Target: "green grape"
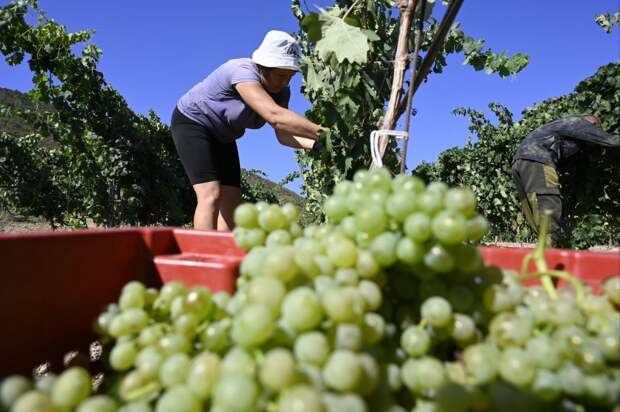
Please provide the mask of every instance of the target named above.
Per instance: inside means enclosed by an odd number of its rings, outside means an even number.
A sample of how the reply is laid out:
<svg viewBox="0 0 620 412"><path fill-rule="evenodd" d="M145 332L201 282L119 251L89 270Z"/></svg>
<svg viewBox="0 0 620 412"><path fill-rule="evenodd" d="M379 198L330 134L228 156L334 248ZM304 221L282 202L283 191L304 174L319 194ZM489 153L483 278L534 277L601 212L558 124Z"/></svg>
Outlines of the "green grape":
<svg viewBox="0 0 620 412"><path fill-rule="evenodd" d="M422 318L427 321L429 325L438 328L447 327L452 318L452 309L448 301L441 297L436 296L427 299L422 305L420 310Z"/></svg>
<svg viewBox="0 0 620 412"><path fill-rule="evenodd" d="M319 275L313 279L313 286L316 293L321 297L322 297L324 293L328 290L339 286L335 279L333 277L326 275Z"/></svg>
<svg viewBox="0 0 620 412"><path fill-rule="evenodd" d="M459 187L457 188L452 188L446 191L445 196L445 203L447 209L461 214L466 217L472 217L475 213L477 203L475 195L469 188Z"/></svg>
<svg viewBox="0 0 620 412"><path fill-rule="evenodd" d="M295 330L301 332L315 328L322 321L322 315L321 304L319 298L310 287L301 287L295 289L288 293L284 299L282 306L282 316L285 322Z"/></svg>
<svg viewBox="0 0 620 412"><path fill-rule="evenodd" d="M485 290L483 296L483 300L485 308L490 311L496 313L505 311L509 309L514 306L514 301L510 293L507 288L501 285L492 285Z"/></svg>
<svg viewBox="0 0 620 412"><path fill-rule="evenodd" d="M160 351L161 349L162 354L168 356L177 353L186 353L190 351L191 347L191 342L185 336L177 334L172 333L165 336L161 338L158 344Z"/></svg>
<svg viewBox="0 0 620 412"><path fill-rule="evenodd" d="M561 384L557 376L557 375L547 370L541 369L536 372L535 378L532 383L532 391L541 399L545 401L552 401L558 398L561 393Z"/></svg>
<svg viewBox="0 0 620 412"><path fill-rule="evenodd" d="M53 404L48 395L37 391L31 390L21 395L13 404L10 412L58 412L57 406Z"/></svg>
<svg viewBox="0 0 620 412"><path fill-rule="evenodd" d="M336 283L341 286L357 286L359 282L359 276L356 270L352 268L341 268L336 270L335 277Z"/></svg>
<svg viewBox="0 0 620 412"><path fill-rule="evenodd" d="M620 360L620 338L617 333L609 332L608 333L602 334L598 338L598 345L606 359L611 362L616 362Z"/></svg>
<svg viewBox="0 0 620 412"><path fill-rule="evenodd" d="M295 376L295 363L292 353L287 349L277 348L271 350L265 354L265 357L261 366L259 375L261 383L266 387L278 392L289 386L294 382Z"/></svg>
<svg viewBox="0 0 620 412"><path fill-rule="evenodd" d="M269 205L263 210L259 212L258 221L260 227L267 232L271 232L276 230L285 228L288 222L286 217L279 207L274 205Z"/></svg>
<svg viewBox="0 0 620 412"><path fill-rule="evenodd" d="M467 344L473 341L476 337L476 327L474 322L472 318L464 314L456 313L453 318L453 321L451 325L450 335L456 342L462 345Z"/></svg>
<svg viewBox="0 0 620 412"><path fill-rule="evenodd" d="M246 228L244 241L245 245L244 249L248 250L265 244L266 239L266 235L265 231L259 228L252 228L247 230Z"/></svg>
<svg viewBox="0 0 620 412"><path fill-rule="evenodd" d="M602 374L595 375L586 375L584 381L585 392L588 397L596 401L602 402L607 398L608 392L608 381L606 376Z"/></svg>
<svg viewBox="0 0 620 412"><path fill-rule="evenodd" d="M255 403L257 399L259 390L256 383L252 377L244 374L228 374L219 379L214 390L214 394L213 405L221 407L224 411L237 412L247 412L254 411Z"/></svg>
<svg viewBox="0 0 620 412"><path fill-rule="evenodd" d="M389 171L386 168L382 167L370 171L365 183L371 188L376 190L380 190L384 192L389 192L391 189L391 185L392 177Z"/></svg>
<svg viewBox="0 0 620 412"><path fill-rule="evenodd" d="M192 359L190 368L187 375L187 387L192 391L194 395L201 399L208 399L211 395L218 378L220 369L220 359L216 354L206 351L199 354Z"/></svg>
<svg viewBox="0 0 620 412"><path fill-rule="evenodd" d="M177 412L181 411L188 412L202 412L202 406L200 400L184 385L177 385L166 390L157 401L155 412Z"/></svg>
<svg viewBox="0 0 620 412"><path fill-rule="evenodd" d="M330 352L329 344L326 337L320 332L316 331L313 331L302 334L295 340L294 347L294 353L297 360L303 363L308 363L318 365L320 366L324 364Z"/></svg>
<svg viewBox="0 0 620 412"><path fill-rule="evenodd" d="M357 225L357 231L360 232L365 233L371 236L375 236L383 232L387 227L387 217L381 206L370 204L366 204L361 207L354 210L355 216L355 221Z"/></svg>
<svg viewBox="0 0 620 412"><path fill-rule="evenodd" d="M360 184L365 186L369 184L368 182L370 177L370 173L368 170L364 169L360 169L355 172L355 173L353 177L353 182L356 183Z"/></svg>
<svg viewBox="0 0 620 412"><path fill-rule="evenodd" d="M397 234L390 232L385 232L374 238L371 243L369 249L378 264L384 267L390 266L395 263L397 259L396 248L399 240Z"/></svg>
<svg viewBox="0 0 620 412"><path fill-rule="evenodd" d="M416 196L413 192L407 191L399 191L388 196L386 203L386 209L387 213L399 222L403 222L409 215L415 211L416 207Z"/></svg>
<svg viewBox="0 0 620 412"><path fill-rule="evenodd" d="M549 370L557 370L562 364L562 359L558 350L554 342L550 339L548 335L540 335L531 338L527 343L526 349L528 354L538 367Z"/></svg>
<svg viewBox="0 0 620 412"><path fill-rule="evenodd" d="M240 205L235 209L233 217L236 226L247 228L254 228L258 226L258 216L259 214L256 206L250 203L245 203Z"/></svg>
<svg viewBox="0 0 620 412"><path fill-rule="evenodd" d="M349 239L342 237L336 237L328 240L327 256L336 267L343 268L349 268L355 266L357 258L357 249L354 243Z"/></svg>
<svg viewBox="0 0 620 412"><path fill-rule="evenodd" d="M267 246L286 245L292 245L292 239L291 234L287 231L283 229L279 229L270 233L267 237L265 243Z"/></svg>
<svg viewBox="0 0 620 412"><path fill-rule="evenodd" d="M403 382L408 389L414 393L419 394L429 391L439 389L446 381L446 375L443 366L440 361L432 357L424 357L417 359L410 359L405 362L401 370L401 377Z"/></svg>
<svg viewBox="0 0 620 412"><path fill-rule="evenodd" d="M323 408L321 402L320 394L311 386L298 384L284 390L280 395L278 402L278 412L323 412Z"/></svg>
<svg viewBox="0 0 620 412"><path fill-rule="evenodd" d="M293 238L295 239L301 237L303 234L303 230L302 226L298 223L294 222L290 224L288 231Z"/></svg>
<svg viewBox="0 0 620 412"><path fill-rule="evenodd" d="M585 376L581 370L573 364L566 362L558 372L558 376L563 392L567 393L568 395L577 397L582 396L585 391L585 384L584 382Z"/></svg>
<svg viewBox="0 0 620 412"><path fill-rule="evenodd" d="M391 183L393 192L406 191L416 193L420 193L425 190L425 186L424 181L416 176L406 175L403 174L395 176Z"/></svg>
<svg viewBox="0 0 620 412"><path fill-rule="evenodd" d="M602 352L595 344L588 342L584 348L580 352L576 360L579 366L585 371L589 373L597 373L602 371L605 367L605 358Z"/></svg>
<svg viewBox="0 0 620 412"><path fill-rule="evenodd" d="M408 237L402 237L398 242L396 249L396 255L399 261L406 264L410 265L414 265L419 263L424 259L425 251L423 245L414 241Z"/></svg>
<svg viewBox="0 0 620 412"><path fill-rule="evenodd" d="M244 258L240 265L239 269L240 275L244 276L253 277L257 276L262 273L262 265L265 257L267 256L268 250L266 247L256 247L249 252Z"/></svg>
<svg viewBox="0 0 620 412"><path fill-rule="evenodd" d="M420 357L428 353L430 346L430 337L424 329L418 326L409 326L404 332L401 337L400 342L401 347L406 351L409 356L414 357Z"/></svg>
<svg viewBox="0 0 620 412"><path fill-rule="evenodd" d="M113 398L105 395L98 395L90 398L86 400L77 408L76 412L117 412L118 408L116 403Z"/></svg>
<svg viewBox="0 0 620 412"><path fill-rule="evenodd" d="M140 333L137 340L138 344L142 347L150 346L156 344L166 333L167 327L163 324L154 324L144 328Z"/></svg>
<svg viewBox="0 0 620 412"><path fill-rule="evenodd" d="M153 410L150 405L147 401L136 401L134 402L130 402L123 405L118 411L119 412L152 412Z"/></svg>
<svg viewBox="0 0 620 412"><path fill-rule="evenodd" d="M531 383L534 378L536 371L535 365L532 359L528 356L527 352L521 349L513 347L509 347L502 352L499 364L499 371L502 378L506 381L513 384L518 387L524 387Z"/></svg>
<svg viewBox="0 0 620 412"><path fill-rule="evenodd" d="M42 392L46 394L51 394L52 389L57 379L57 375L50 373L40 376L35 379L35 387L37 391Z"/></svg>
<svg viewBox="0 0 620 412"><path fill-rule="evenodd" d="M159 380L164 387L172 387L176 385L184 383L187 377L191 364L191 359L187 354L181 353L177 353L171 355L164 360L160 369L159 376Z"/></svg>
<svg viewBox="0 0 620 412"><path fill-rule="evenodd" d="M343 218L339 225L341 230L344 235L351 239L355 239L357 232L357 223L355 217L350 215Z"/></svg>
<svg viewBox="0 0 620 412"><path fill-rule="evenodd" d="M253 279L248 285L247 288L248 303L253 303L262 304L271 309L271 310L274 315L278 315L280 310L280 306L286 293L286 289L283 283L276 278L264 276Z"/></svg>
<svg viewBox="0 0 620 412"><path fill-rule="evenodd" d="M122 312L119 316L121 316L125 329L126 327L127 334L137 334L148 324L149 318L147 314L144 310L136 308L129 308Z"/></svg>
<svg viewBox="0 0 620 412"><path fill-rule="evenodd" d="M344 392L353 390L358 384L362 376L362 368L359 359L353 352L346 350L335 350L329 357L323 368L322 372L323 378L327 386L336 390Z"/></svg>
<svg viewBox="0 0 620 412"><path fill-rule="evenodd" d="M489 223L483 216L478 215L474 217L469 219L468 219L466 223L467 229L467 239L473 241L478 241L482 239L490 230Z"/></svg>
<svg viewBox="0 0 620 412"><path fill-rule="evenodd" d="M492 345L485 343L479 343L467 347L463 354L463 359L466 372L473 380L477 384L485 384L491 382L496 376L498 371L497 366L499 361L500 355L499 351Z"/></svg>
<svg viewBox="0 0 620 412"><path fill-rule="evenodd" d="M359 296L358 299L359 292L353 292L354 289L339 287L335 287L325 291L321 297L322 305L328 317L335 322L339 323L356 322L362 314L363 310L363 297Z"/></svg>
<svg viewBox="0 0 620 412"><path fill-rule="evenodd" d="M363 335L365 343L370 344L374 344L380 341L384 337L386 327L384 319L379 315L375 313L369 312L364 315L362 327Z"/></svg>
<svg viewBox="0 0 620 412"><path fill-rule="evenodd" d="M190 313L184 313L177 317L174 321L173 326L175 332L180 334L186 336L191 339L195 334L199 323L199 319L194 314Z"/></svg>
<svg viewBox="0 0 620 412"><path fill-rule="evenodd" d="M436 191L432 191L426 190L418 195L417 202L417 208L422 212L430 216L432 216L439 212L444 206L443 201L443 195Z"/></svg>
<svg viewBox="0 0 620 412"><path fill-rule="evenodd" d="M344 218L348 216L349 210L347 206L347 202L345 197L336 195L327 199L324 204L324 210L325 214L330 221L336 223L341 222Z"/></svg>
<svg viewBox="0 0 620 412"><path fill-rule="evenodd" d="M372 253L366 250L359 250L358 255L356 269L360 276L366 278L372 278L376 276L379 272L380 268L377 262Z"/></svg>
<svg viewBox="0 0 620 412"><path fill-rule="evenodd" d="M489 328L489 332L495 342L499 347L518 346L524 346L531 334L531 326L526 320L512 313L508 312L506 313L501 313L494 317Z"/></svg>
<svg viewBox="0 0 620 412"><path fill-rule="evenodd" d="M403 226L403 230L406 236L418 243L422 243L428 240L432 235L432 222L428 215L424 213L411 213L406 219Z"/></svg>
<svg viewBox="0 0 620 412"><path fill-rule="evenodd" d="M8 410L15 401L23 394L31 390L33 386L30 380L20 375L11 375L2 380L0 387L0 404Z"/></svg>
<svg viewBox="0 0 620 412"><path fill-rule="evenodd" d="M425 265L432 270L439 273L446 273L450 271L454 268L454 260L451 255L444 247L439 244L434 244L428 251L425 255L423 260Z"/></svg>
<svg viewBox="0 0 620 412"><path fill-rule="evenodd" d="M158 376L160 368L163 362L164 358L162 354L153 346L147 346L140 351L137 355L135 361L135 366L138 371L145 376L152 378Z"/></svg>
<svg viewBox="0 0 620 412"><path fill-rule="evenodd" d="M66 408L72 408L78 405L91 394L91 376L86 370L80 367L73 367L64 371L58 378L55 383L51 393L51 398L54 404Z"/></svg>
<svg viewBox="0 0 620 412"><path fill-rule="evenodd" d="M273 314L270 308L262 304L247 304L233 320L231 336L233 341L242 346L255 346L266 342L272 335L275 328L275 323L273 318Z"/></svg>
<svg viewBox="0 0 620 412"><path fill-rule="evenodd" d="M300 211L299 207L292 203L288 202L281 206L281 211L284 215L288 221L290 223L294 223L298 221L300 215Z"/></svg>
<svg viewBox="0 0 620 412"><path fill-rule="evenodd" d="M262 270L265 275L275 277L285 283L290 282L298 274L299 269L295 263L295 252L293 248L289 246L280 246L282 247L269 248L269 252L264 257L262 264Z"/></svg>
<svg viewBox="0 0 620 412"><path fill-rule="evenodd" d="M184 298L182 302L183 311L195 315L199 321L202 320L210 315L213 309L213 297L211 292L208 288L200 286L194 286Z"/></svg>
<svg viewBox="0 0 620 412"><path fill-rule="evenodd" d="M620 306L620 276L611 276L604 281L603 286L603 290L610 302L617 306Z"/></svg>
<svg viewBox="0 0 620 412"><path fill-rule="evenodd" d="M333 193L336 196L346 196L352 188L354 183L348 180L342 180L335 185Z"/></svg>
<svg viewBox="0 0 620 412"><path fill-rule="evenodd" d="M227 347L229 343L229 333L232 323L230 319L223 319L221 320L210 324L201 335L201 341L203 349L219 353Z"/></svg>
<svg viewBox="0 0 620 412"><path fill-rule="evenodd" d="M131 308L136 308L140 309L144 307L146 302L146 290L145 286L141 283L137 281L131 281L124 286L121 292L119 303L119 307L123 310Z"/></svg>
<svg viewBox="0 0 620 412"><path fill-rule="evenodd" d="M358 385L355 391L362 396L367 396L374 392L379 384L380 378L380 369L378 364L374 357L367 353L360 353L358 356L362 371L362 376Z"/></svg>
<svg viewBox="0 0 620 412"><path fill-rule="evenodd" d="M482 256L478 248L470 245L463 244L461 245L452 246L451 251L455 263L455 267L461 272L471 274L479 272L483 266L483 261Z"/></svg>
<svg viewBox="0 0 620 412"><path fill-rule="evenodd" d="M254 360L247 351L239 347L233 347L224 357L221 363L220 371L221 375L232 374L239 374L254 375L256 369L256 365Z"/></svg>
<svg viewBox="0 0 620 412"><path fill-rule="evenodd" d="M174 298L178 296L184 296L187 292L187 287L183 283L176 281L172 281L163 285L160 291L159 299L166 301L166 302L171 303Z"/></svg>
<svg viewBox="0 0 620 412"><path fill-rule="evenodd" d="M433 236L445 245L455 245L464 241L467 237L467 227L465 219L459 214L449 211L444 211L438 213L433 219L431 225Z"/></svg>
<svg viewBox="0 0 620 412"><path fill-rule="evenodd" d="M346 198L346 204L349 212L354 214L368 203L368 198L367 200L368 195L367 191L360 189L354 186L349 193Z"/></svg>
<svg viewBox="0 0 620 412"><path fill-rule="evenodd" d="M382 293L379 287L375 282L366 280L359 281L358 289L364 299L365 306L368 310L373 311L378 310L382 303Z"/></svg>
<svg viewBox="0 0 620 412"><path fill-rule="evenodd" d="M342 323L337 325L335 330L334 347L337 349L347 349L355 352L360 350L363 344L363 335L362 330L359 325L348 323Z"/></svg>
<svg viewBox="0 0 620 412"><path fill-rule="evenodd" d="M125 341L123 342L118 342L111 351L109 361L112 368L117 371L123 371L127 370L133 366L137 355L137 351L135 343L131 341Z"/></svg>

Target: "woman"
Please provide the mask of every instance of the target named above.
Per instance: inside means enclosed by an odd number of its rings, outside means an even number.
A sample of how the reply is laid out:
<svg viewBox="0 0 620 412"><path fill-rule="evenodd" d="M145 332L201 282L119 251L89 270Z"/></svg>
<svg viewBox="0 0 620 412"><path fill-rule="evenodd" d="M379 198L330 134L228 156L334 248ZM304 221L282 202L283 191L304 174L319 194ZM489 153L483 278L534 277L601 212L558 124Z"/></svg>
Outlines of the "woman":
<svg viewBox="0 0 620 412"><path fill-rule="evenodd" d="M247 128L256 129L261 127L267 122L273 127L280 144L294 148L321 151L323 146L317 141L317 134L322 127L287 109L290 96L289 82L293 75L300 70L300 48L295 39L286 33L279 31L270 31L252 57L230 60L218 68L205 79L187 92L178 102L172 116L171 131L178 154L197 196L197 204L194 215L194 229L231 230L234 226L233 211L241 201L240 180L240 164L235 140L241 137Z"/></svg>

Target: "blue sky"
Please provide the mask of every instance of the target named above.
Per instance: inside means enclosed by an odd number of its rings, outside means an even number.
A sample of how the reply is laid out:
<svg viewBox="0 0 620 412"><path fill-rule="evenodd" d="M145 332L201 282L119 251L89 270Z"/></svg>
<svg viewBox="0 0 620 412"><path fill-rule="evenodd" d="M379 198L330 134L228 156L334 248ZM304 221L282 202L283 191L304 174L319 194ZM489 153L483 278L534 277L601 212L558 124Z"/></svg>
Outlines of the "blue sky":
<svg viewBox="0 0 620 412"><path fill-rule="evenodd" d="M421 88L413 100L419 114L412 120L408 162L410 169L423 160L432 161L442 150L465 144L468 135L466 119L450 114L455 107L466 106L484 110L489 102L501 102L517 114L532 103L570 92L579 81L594 73L598 66L620 59L620 31L608 35L594 23L595 15L607 11L617 11L620 7L619 0L540 0L500 1L477 0L465 2L457 19L467 34L484 40L494 51L525 52L531 56L531 64L515 77L501 79L462 65L462 56L452 57L443 75L433 76ZM178 0L174 2L158 0L39 0L40 7L47 11L47 16L67 26L70 31L94 29L92 41L104 51L99 67L106 79L123 95L134 110L143 113L152 108L166 124L178 98L218 66L230 58L249 57L268 30L277 29L291 32L299 29L288 0L245 0L227 1L205 0ZM278 144L271 128L266 126L257 131L251 130L238 141L242 167L261 169L276 182L297 168L293 151ZM10 67L2 60L0 64L0 86L27 92L31 87L31 75L26 66ZM298 74L292 82L291 109L302 114L310 106L299 91L301 79ZM332 4L327 0L306 1L309 7ZM298 191L299 180L288 186Z"/></svg>

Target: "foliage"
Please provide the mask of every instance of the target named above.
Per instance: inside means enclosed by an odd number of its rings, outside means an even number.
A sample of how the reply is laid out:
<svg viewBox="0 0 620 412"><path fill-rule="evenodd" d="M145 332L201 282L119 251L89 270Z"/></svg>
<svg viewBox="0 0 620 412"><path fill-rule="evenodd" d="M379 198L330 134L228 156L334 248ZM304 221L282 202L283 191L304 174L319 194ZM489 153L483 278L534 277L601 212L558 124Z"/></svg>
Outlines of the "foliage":
<svg viewBox="0 0 620 412"><path fill-rule="evenodd" d="M455 110L456 114L469 117L470 123L469 129L476 137L475 142L471 137L464 147L450 149L442 153L433 164L423 163L414 172L430 180L442 180L449 184L470 186L477 195L481 209L491 224L492 231L487 238L508 241L532 241L533 237L521 213L510 171L512 158L519 143L533 129L558 118L572 115L595 114L602 120L604 129L611 134L620 134L620 63L612 63L601 67L593 76L579 83L571 94L547 100L524 110L520 121L515 123L512 112L498 104L490 104L489 108L499 120L495 125L480 111L462 108ZM617 243L620 238L620 153L616 150L590 148L563 169L561 176L562 191L564 199L563 206L571 231L565 235L564 246L583 248L598 244Z"/></svg>
<svg viewBox="0 0 620 412"><path fill-rule="evenodd" d="M98 225L181 225L191 221L195 197L176 154L169 128L152 111L146 116L134 113L120 94L106 82L97 67L102 51L93 44L82 46L80 56L72 52L91 37L91 31L68 33L65 27L45 17L35 0L13 2L0 9L0 50L9 64L18 65L26 59L33 74L34 88L29 94L32 105L0 105L0 118L27 125L30 133L22 133L14 126L0 133L0 201L3 207L22 215L43 215L53 226L64 225L84 227L88 216ZM246 173L243 181L244 199L250 201L276 201L275 193L267 192L257 179L250 184ZM38 25L29 25L25 19L29 11L37 15Z"/></svg>
<svg viewBox="0 0 620 412"><path fill-rule="evenodd" d="M620 11L613 14L613 15L607 12L596 17L595 22L608 33L611 33L615 27L620 28Z"/></svg>
<svg viewBox="0 0 620 412"><path fill-rule="evenodd" d="M332 7L317 12L303 11L300 0L292 0L293 13L299 20L300 30L297 34L303 50L302 70L304 77L302 91L313 107L305 113L308 118L328 128L321 138L325 140L326 152L321 158L310 152L299 152L297 156L304 182L302 188L307 198L306 210L315 214L315 219L321 219L319 205L331 191L334 184L352 176L355 171L369 166L371 157L368 142L370 132L378 127L390 92L394 56L397 42L399 21L392 2L387 0L336 0ZM433 73L440 73L447 64L445 56L455 53L464 54L464 62L476 69L505 76L519 72L528 62L527 56L518 54L510 58L505 54L497 54L484 48L484 42L465 35L456 23L451 29L440 56L433 66ZM426 25L422 47L423 52L428 50L440 24L430 14L436 2L428 2L426 16L416 16L424 19ZM394 171L396 166L396 146L392 143L388 148L384 163Z"/></svg>

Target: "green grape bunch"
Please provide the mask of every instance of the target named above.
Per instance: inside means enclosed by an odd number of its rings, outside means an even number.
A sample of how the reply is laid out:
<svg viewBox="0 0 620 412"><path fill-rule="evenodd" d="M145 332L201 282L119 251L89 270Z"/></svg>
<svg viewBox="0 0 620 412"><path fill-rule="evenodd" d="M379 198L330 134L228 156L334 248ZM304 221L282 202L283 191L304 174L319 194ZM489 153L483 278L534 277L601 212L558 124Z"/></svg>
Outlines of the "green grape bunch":
<svg viewBox="0 0 620 412"><path fill-rule="evenodd" d="M124 285L117 302L109 305L93 323L106 348L104 384L92 388L90 371L76 367L34 379L13 375L5 378L0 389L1 407L8 411L147 412L321 412L612 411L617 412L620 394L620 276L607 279L599 296L572 279L564 288L550 290L542 286L523 287L524 274L485 265L476 243L489 231L487 220L477 212L476 198L470 189L433 182L427 185L415 176L393 176L385 169L357 172L352 181L341 181L324 203L325 223L301 228L298 208L292 205L244 204L236 208L234 239L247 253L240 266L236 293L214 292L199 286L189 288L174 280L155 291L136 281ZM569 277L552 271L549 275Z"/></svg>

